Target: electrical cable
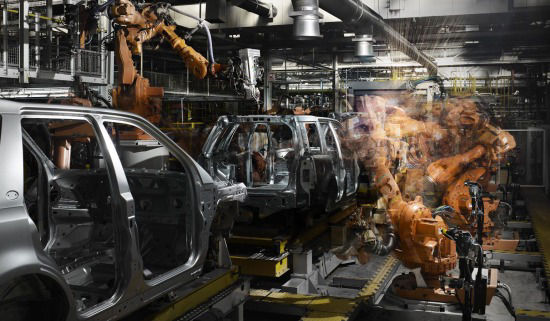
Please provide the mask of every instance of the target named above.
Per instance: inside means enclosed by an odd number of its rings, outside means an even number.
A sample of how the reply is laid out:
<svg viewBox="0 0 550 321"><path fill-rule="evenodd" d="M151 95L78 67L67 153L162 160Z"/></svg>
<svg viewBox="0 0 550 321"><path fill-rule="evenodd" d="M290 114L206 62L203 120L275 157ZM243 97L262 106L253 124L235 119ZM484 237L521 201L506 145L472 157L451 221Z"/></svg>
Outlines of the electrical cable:
<svg viewBox="0 0 550 321"><path fill-rule="evenodd" d="M167 8L175 12L195 20L199 22L198 27L204 29L207 36L208 45L207 49L208 49L207 53L208 59L211 64L215 64L215 60L213 51L213 47L211 35L210 31L204 20L195 16L175 8L169 4L167 4Z"/></svg>
<svg viewBox="0 0 550 321"><path fill-rule="evenodd" d="M497 288L501 288L503 289L507 292L509 299L510 306L511 305L513 305L512 298L512 291L510 287L506 284L498 281Z"/></svg>
<svg viewBox="0 0 550 321"><path fill-rule="evenodd" d="M495 291L495 296L499 298L503 303L510 314L514 319L515 320L517 320L517 318L514 307L512 305L506 297L497 289L496 293Z"/></svg>
<svg viewBox="0 0 550 321"><path fill-rule="evenodd" d="M498 202L501 204L503 204L509 208L509 209L510 217L513 210L512 206L508 202L502 201Z"/></svg>
<svg viewBox="0 0 550 321"><path fill-rule="evenodd" d="M103 11L113 3L114 3L114 0L108 0L108 1L102 4L95 7L92 12L94 15L98 13Z"/></svg>

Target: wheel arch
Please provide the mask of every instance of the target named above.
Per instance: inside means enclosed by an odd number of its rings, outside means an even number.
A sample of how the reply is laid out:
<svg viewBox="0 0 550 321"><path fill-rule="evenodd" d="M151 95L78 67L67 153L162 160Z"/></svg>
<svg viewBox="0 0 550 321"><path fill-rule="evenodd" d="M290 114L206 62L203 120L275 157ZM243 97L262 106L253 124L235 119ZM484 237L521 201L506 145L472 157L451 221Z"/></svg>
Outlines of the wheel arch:
<svg viewBox="0 0 550 321"><path fill-rule="evenodd" d="M0 280L0 306L8 294L3 292L9 286L9 292L29 284L33 284L39 287L32 289L39 297L44 299L44 303L50 300L55 304L48 304L47 311L52 313L52 320L67 320L74 309L74 302L70 299L72 294L60 276L46 268L34 266L27 266L20 269L6 272Z"/></svg>

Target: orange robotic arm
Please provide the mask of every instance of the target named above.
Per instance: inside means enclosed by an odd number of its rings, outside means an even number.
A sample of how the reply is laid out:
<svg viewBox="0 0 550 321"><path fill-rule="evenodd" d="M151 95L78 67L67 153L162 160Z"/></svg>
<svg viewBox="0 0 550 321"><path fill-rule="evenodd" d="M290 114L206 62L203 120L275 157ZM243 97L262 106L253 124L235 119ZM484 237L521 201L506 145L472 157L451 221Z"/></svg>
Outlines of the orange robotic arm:
<svg viewBox="0 0 550 321"><path fill-rule="evenodd" d="M447 131L438 124L434 122L426 122L414 119L406 115L402 110L398 110L389 116L384 124L386 135L392 138L404 138L419 135L423 135L431 138L435 140L439 140L447 136Z"/></svg>
<svg viewBox="0 0 550 321"><path fill-rule="evenodd" d="M185 41L174 32L176 26L167 26L163 20L159 19L153 11L153 6L145 6L140 13L129 0L117 0L111 9L111 13L115 22L129 29L135 29L137 33L130 32L127 41L131 48L133 54L137 55L142 53L142 44L156 36L161 36L168 40L172 47L184 61L185 65L192 71L195 77L202 79L207 76L209 61L191 47L186 44Z"/></svg>
<svg viewBox="0 0 550 321"><path fill-rule="evenodd" d="M468 187L464 183L467 181L477 182L483 179L483 176L488 172L486 168L478 167L466 171L454 182L448 187L443 197L443 204L445 204L452 207L457 213L447 218L446 221L450 225L459 227L461 229L470 231L474 235L476 231L476 226L475 217L471 215L472 207L472 202ZM489 233L494 224L489 215L492 212L498 207L499 201L486 197L483 198L484 206L484 233Z"/></svg>
<svg viewBox="0 0 550 321"><path fill-rule="evenodd" d="M160 121L161 98L165 95L163 88L150 86L148 79L139 74L134 65L132 55L141 55L143 43L159 35L168 40L174 50L182 57L185 64L197 78L202 79L207 76L209 62L200 54L188 45L174 32L175 26L167 26L163 20L158 18L154 12L154 7L150 5L139 10L128 0L117 0L110 10L113 20L118 24L124 27L117 30L115 48L115 54L119 70L118 75L118 85L112 92L114 107L136 113L155 123ZM217 71L216 66L212 66L212 72Z"/></svg>
<svg viewBox="0 0 550 321"><path fill-rule="evenodd" d="M157 87L150 87L149 80L139 75L134 65L131 56L131 52L126 39L129 35L135 35L135 30L131 29L130 30L118 29L115 46L115 56L119 68L118 75L118 86L112 90L113 106L118 109L129 111L140 115L157 124L160 119L160 99L164 94L163 88Z"/></svg>
<svg viewBox="0 0 550 321"><path fill-rule="evenodd" d="M431 210L423 204L421 197L417 197L414 201L407 202L403 200L395 179L382 160L375 161L374 176L375 184L386 204L388 213L399 237L399 246L394 252L407 268L421 268L422 273L428 276L435 276L443 274L454 267L456 263L455 245L442 234L442 230L448 227L440 217L432 217Z"/></svg>
<svg viewBox="0 0 550 321"><path fill-rule="evenodd" d="M466 153L444 158L438 160L430 164L427 169L427 178L440 187L449 185L464 168L470 163L484 156L487 150L483 145L477 145Z"/></svg>
<svg viewBox="0 0 550 321"><path fill-rule="evenodd" d="M477 143L479 144L465 153L440 159L430 164L427 170L428 179L437 185L443 187L447 186L455 180L458 174L469 164L481 158L486 158L490 162L496 161L502 155L516 147L515 139L507 132L497 127L487 125L479 137Z"/></svg>
<svg viewBox="0 0 550 321"><path fill-rule="evenodd" d="M454 243L444 236L441 231L447 227L442 218L432 216L431 210L424 205L419 197L409 202L404 201L398 186L393 176L389 170L389 163L384 139L385 135L380 122L370 110L367 105L373 103L367 98L363 98L360 102L360 107L366 110L366 117L362 120L374 129L367 136L359 135L361 141L351 145L360 148L357 152L361 160L367 168L372 168L374 184L381 196L399 239L399 244L395 250L395 254L407 268L420 268L423 274L434 277L443 274L454 267L456 263L456 255ZM353 246L361 246L360 243Z"/></svg>

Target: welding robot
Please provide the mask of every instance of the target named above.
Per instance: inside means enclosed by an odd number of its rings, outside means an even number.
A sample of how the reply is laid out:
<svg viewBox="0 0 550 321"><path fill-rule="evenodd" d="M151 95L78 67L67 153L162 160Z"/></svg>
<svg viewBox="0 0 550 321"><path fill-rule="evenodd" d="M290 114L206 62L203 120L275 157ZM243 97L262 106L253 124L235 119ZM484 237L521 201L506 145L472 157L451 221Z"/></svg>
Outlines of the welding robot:
<svg viewBox="0 0 550 321"><path fill-rule="evenodd" d="M159 124L161 116L161 101L165 90L161 87L152 87L148 79L143 76L143 46L146 42L156 39L167 42L182 59L185 65L197 79L201 80L207 77L213 77L226 81L235 92L246 100L251 100L259 104L260 94L258 87L262 82L263 70L260 60L260 51L252 49L240 49L239 55L228 60L225 65L215 62L212 39L207 23L203 20L177 8L166 2L140 3L129 0L109 0L102 4L91 2L87 6L79 5L77 17L80 34L80 49L84 48L89 39L96 31L100 14L106 10L114 29L112 44L118 69L117 78L117 86L111 91L113 108L132 112L142 116L155 124ZM197 25L181 38L176 32L176 25L169 12L180 14L196 21ZM207 38L207 54L206 58L186 43L197 30L204 30ZM86 106L91 104L81 100L87 97L76 97L74 104ZM135 65L134 57L139 57L139 72Z"/></svg>
<svg viewBox="0 0 550 321"><path fill-rule="evenodd" d="M390 288L398 296L407 299L462 304L465 320L471 319L471 312L482 314L494 295L509 302L500 291L504 286L498 282L498 272L493 269L483 269L483 252L484 232L492 200L482 190L479 179L487 170L488 164L515 147L515 141L509 133L486 123L476 131L477 140L471 140L468 145L464 144L458 149L468 149L453 156L441 158L428 164L423 174L429 182L445 193L443 206L431 208L425 204L420 190L417 195L403 195L392 171L392 159L399 155L392 136L402 137L423 132L442 139L452 133L452 129L443 129L437 123L417 121L402 114L386 117L385 98L364 96L359 99L357 108L361 116L361 126L357 126L349 136L347 143L350 148L354 148L364 167L371 172L373 187L380 196L378 207L383 208L391 226L387 231L386 239L373 237L372 231L364 230L343 246L334 250L335 254L344 257L350 254L361 257L364 252L386 255L393 249L394 255L408 268L420 272L400 275L394 279ZM371 215L359 211L352 219L356 232L357 226L368 227ZM400 119L401 128L397 131L388 124L392 117ZM451 276L450 272L456 267L458 259L460 274L458 278ZM474 262L477 266L476 279L472 278ZM454 202L453 195L459 195L458 204Z"/></svg>

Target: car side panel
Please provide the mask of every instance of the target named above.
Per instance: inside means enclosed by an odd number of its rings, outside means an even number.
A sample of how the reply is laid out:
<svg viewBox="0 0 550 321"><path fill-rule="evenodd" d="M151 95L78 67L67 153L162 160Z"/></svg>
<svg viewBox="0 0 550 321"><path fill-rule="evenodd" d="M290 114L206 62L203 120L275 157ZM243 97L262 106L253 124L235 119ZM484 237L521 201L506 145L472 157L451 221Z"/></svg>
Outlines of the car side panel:
<svg viewBox="0 0 550 321"><path fill-rule="evenodd" d="M23 146L19 115L13 114L2 114L2 132L0 138L0 155L11 155L7 157L0 157L0 209L0 284L4 284L17 277L35 274L41 274L54 280L63 291L68 299L72 296L55 263L48 256L43 253L37 228L27 213L23 197ZM72 300L68 300L70 310L74 311L74 306Z"/></svg>

